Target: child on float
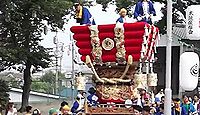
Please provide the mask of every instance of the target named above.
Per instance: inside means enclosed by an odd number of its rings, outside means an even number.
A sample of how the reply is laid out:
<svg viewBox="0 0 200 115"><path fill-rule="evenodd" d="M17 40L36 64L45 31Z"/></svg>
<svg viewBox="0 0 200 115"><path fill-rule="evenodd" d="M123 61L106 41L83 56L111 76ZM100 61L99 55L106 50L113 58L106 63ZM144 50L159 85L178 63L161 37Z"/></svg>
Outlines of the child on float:
<svg viewBox="0 0 200 115"><path fill-rule="evenodd" d="M117 19L116 23L126 23L127 21L126 20L127 10L124 8L122 8L119 13L120 17Z"/></svg>

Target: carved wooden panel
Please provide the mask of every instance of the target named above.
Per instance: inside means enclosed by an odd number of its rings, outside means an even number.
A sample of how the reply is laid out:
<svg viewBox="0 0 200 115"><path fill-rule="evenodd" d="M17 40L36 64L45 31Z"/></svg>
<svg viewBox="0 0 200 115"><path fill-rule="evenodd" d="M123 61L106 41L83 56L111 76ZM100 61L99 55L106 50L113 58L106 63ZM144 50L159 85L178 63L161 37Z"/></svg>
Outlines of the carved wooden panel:
<svg viewBox="0 0 200 115"><path fill-rule="evenodd" d="M88 114L87 112L88 115L91 114L102 114L100 115L105 114L115 114L113 115L120 114L133 114L133 108L119 108L115 107L111 108L103 108L95 107L97 108L93 107L89 107L88 110Z"/></svg>

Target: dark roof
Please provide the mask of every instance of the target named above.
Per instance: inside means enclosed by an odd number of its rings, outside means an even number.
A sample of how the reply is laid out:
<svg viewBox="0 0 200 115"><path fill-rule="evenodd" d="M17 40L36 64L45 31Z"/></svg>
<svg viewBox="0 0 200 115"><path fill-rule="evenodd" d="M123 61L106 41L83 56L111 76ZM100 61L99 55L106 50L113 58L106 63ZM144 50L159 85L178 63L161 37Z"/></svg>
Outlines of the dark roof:
<svg viewBox="0 0 200 115"><path fill-rule="evenodd" d="M174 24L172 30L172 34L179 38L180 39L188 39L186 35L186 25L182 24Z"/></svg>

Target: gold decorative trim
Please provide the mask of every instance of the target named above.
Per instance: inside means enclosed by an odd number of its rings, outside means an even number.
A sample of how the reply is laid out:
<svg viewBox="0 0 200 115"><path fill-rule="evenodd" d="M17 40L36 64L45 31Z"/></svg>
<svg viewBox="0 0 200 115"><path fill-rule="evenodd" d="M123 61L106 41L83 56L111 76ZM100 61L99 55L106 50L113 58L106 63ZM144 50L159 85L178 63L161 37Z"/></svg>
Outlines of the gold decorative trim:
<svg viewBox="0 0 200 115"><path fill-rule="evenodd" d="M116 43L116 47L117 51L116 56L118 63L125 63L126 61L125 57L126 53L125 47L124 44L125 43L124 36L124 28L122 23L117 23L115 29L114 27L115 38L114 39Z"/></svg>
<svg viewBox="0 0 200 115"><path fill-rule="evenodd" d="M92 63L89 55L87 55L86 58L86 64L90 64L92 70L96 79L100 82L104 83L108 82L106 83L116 84L117 82L126 83L130 82L132 80L130 79L126 79L126 80L121 78L124 78L122 77L123 75L119 78L114 78L110 79L106 78L100 78L95 69ZM124 77L127 72L125 68L125 72Z"/></svg>
<svg viewBox="0 0 200 115"><path fill-rule="evenodd" d="M92 52L91 52L94 59L94 62L99 63L103 62L102 61L102 48L100 44L100 40L98 35L99 31L98 30L98 26L97 25L93 25L88 27L91 33L90 35L92 48Z"/></svg>
<svg viewBox="0 0 200 115"><path fill-rule="evenodd" d="M103 46L104 50L108 50L106 51L111 50L114 48L114 41L110 38L105 38L102 42L102 48Z"/></svg>
<svg viewBox="0 0 200 115"><path fill-rule="evenodd" d="M148 83L148 86L153 86L151 87L156 86L157 86L158 78L157 74L153 73L149 74L147 76L148 81L147 79Z"/></svg>
<svg viewBox="0 0 200 115"><path fill-rule="evenodd" d="M136 74L134 75L137 87L136 85L136 87L139 88L146 89L147 87L147 74L143 74L139 73L141 74Z"/></svg>
<svg viewBox="0 0 200 115"><path fill-rule="evenodd" d="M86 64L90 64L92 70L95 76L98 81L104 83L104 79L103 81L98 75L93 65L89 55L87 55L86 58Z"/></svg>

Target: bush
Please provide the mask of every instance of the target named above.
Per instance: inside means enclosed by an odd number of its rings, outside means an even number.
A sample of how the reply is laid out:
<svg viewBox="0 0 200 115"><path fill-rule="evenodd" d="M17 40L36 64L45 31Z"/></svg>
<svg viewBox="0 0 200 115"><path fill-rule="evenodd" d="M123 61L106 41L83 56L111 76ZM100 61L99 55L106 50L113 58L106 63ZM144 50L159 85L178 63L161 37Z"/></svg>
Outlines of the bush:
<svg viewBox="0 0 200 115"><path fill-rule="evenodd" d="M9 101L9 96L8 92L10 91L8 84L7 85L6 81L0 79L0 111L1 113L3 109L4 111L6 107L6 105Z"/></svg>

